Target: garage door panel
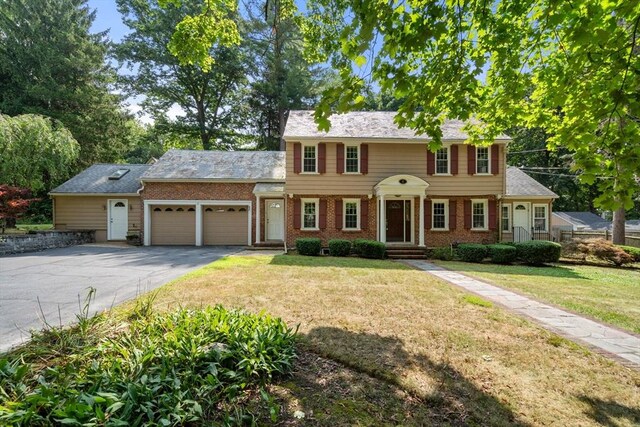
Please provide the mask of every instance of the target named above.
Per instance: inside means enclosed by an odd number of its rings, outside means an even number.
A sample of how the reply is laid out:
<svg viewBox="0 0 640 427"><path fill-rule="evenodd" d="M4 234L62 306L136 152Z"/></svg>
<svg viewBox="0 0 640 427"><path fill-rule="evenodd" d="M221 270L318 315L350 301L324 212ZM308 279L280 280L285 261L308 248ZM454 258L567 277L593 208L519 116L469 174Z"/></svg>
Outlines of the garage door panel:
<svg viewBox="0 0 640 427"><path fill-rule="evenodd" d="M192 206L169 206L160 205L151 207L151 245L195 245L195 208Z"/></svg>
<svg viewBox="0 0 640 427"><path fill-rule="evenodd" d="M203 241L204 245L247 245L248 235L248 210L242 206L217 206L215 207L205 207L203 214Z"/></svg>

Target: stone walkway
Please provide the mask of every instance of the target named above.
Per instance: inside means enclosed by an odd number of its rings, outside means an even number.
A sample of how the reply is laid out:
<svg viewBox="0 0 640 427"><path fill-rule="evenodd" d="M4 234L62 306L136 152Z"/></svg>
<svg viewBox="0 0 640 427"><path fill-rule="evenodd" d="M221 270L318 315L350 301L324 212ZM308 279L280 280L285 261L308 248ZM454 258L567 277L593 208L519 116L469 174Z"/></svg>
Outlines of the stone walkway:
<svg viewBox="0 0 640 427"><path fill-rule="evenodd" d="M640 369L640 338L631 334L604 325L594 321L537 301L493 285L472 278L457 272L448 270L430 263L418 260L402 260L408 264L464 289L505 307L517 313L530 318L542 326L571 340L585 344L596 351L607 356L613 356L625 365Z"/></svg>

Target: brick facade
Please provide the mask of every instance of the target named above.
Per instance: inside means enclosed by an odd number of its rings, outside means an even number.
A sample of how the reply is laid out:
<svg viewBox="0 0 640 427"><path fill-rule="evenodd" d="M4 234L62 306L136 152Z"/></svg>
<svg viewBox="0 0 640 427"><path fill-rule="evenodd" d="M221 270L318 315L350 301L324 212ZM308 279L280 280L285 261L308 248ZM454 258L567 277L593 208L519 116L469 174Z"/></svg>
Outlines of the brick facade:
<svg viewBox="0 0 640 427"><path fill-rule="evenodd" d="M335 200L358 198L365 201L366 197L356 196L321 196L308 194L310 195L297 195L293 198L288 199L286 224L287 232L287 244L291 247L295 246L295 239L302 237L318 237L322 239L323 246L328 246L328 240L337 238L351 240L362 238L377 240L377 209L378 201L375 197L369 200L368 229L360 231L345 231L336 228L335 217ZM475 243L496 243L498 236L497 230L477 231L464 229L464 200L469 197L453 197L448 200L456 200L456 229L451 231L438 231L428 230L425 225L425 246L430 247L436 247L445 246L456 242ZM298 229L294 228L294 200L306 198L316 198L327 201L327 221L326 228L316 231ZM419 225L420 211L419 206L420 198L416 196L413 200L414 211L413 215L414 235L414 245L419 243ZM489 200L495 200L495 196L474 196L474 198L485 198ZM499 220L498 211L496 213L497 222Z"/></svg>

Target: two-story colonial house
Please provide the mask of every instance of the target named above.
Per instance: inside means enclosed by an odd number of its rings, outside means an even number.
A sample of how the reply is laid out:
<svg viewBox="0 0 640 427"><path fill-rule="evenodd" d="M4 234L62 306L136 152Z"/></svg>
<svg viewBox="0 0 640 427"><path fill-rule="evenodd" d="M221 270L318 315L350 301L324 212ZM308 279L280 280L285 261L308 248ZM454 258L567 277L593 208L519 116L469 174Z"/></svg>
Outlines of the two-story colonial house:
<svg viewBox="0 0 640 427"><path fill-rule="evenodd" d="M501 136L487 146L466 145L462 121L448 121L443 126L443 147L433 154L427 148L428 139L394 125L394 112L356 112L333 116L330 132L318 131L311 111L291 111L285 131L286 152L243 151L235 152L170 150L153 165L94 165L51 192L54 202L54 222L57 229L96 229L96 240L123 240L128 233L141 233L145 245L256 245L281 242L293 247L298 237L320 237L325 245L332 238L365 238L378 240L388 244L435 247L457 242L495 242L549 237L549 219L555 194L518 169L506 165L509 137Z"/></svg>

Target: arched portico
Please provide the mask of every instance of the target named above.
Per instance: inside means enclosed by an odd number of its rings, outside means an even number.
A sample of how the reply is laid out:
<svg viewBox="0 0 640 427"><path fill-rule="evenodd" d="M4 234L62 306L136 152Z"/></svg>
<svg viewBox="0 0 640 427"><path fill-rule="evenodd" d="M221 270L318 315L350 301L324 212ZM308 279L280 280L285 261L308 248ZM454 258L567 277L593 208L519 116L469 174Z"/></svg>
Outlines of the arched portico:
<svg viewBox="0 0 640 427"><path fill-rule="evenodd" d="M414 198L419 196L419 218L418 222L419 234L418 246L425 246L424 241L424 203L426 192L429 184L422 179L412 175L395 175L384 179L374 186L374 193L378 200L378 239L383 242L387 243L387 230L390 225L393 231L399 226L406 227L403 221L403 225L393 224L400 216L395 213L395 209L402 209L402 217L404 222L407 216L407 203L399 201L410 200L410 209L411 239L409 240L405 237L403 241L406 243L413 241L414 229ZM402 233L406 235L403 227Z"/></svg>

